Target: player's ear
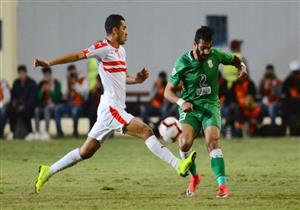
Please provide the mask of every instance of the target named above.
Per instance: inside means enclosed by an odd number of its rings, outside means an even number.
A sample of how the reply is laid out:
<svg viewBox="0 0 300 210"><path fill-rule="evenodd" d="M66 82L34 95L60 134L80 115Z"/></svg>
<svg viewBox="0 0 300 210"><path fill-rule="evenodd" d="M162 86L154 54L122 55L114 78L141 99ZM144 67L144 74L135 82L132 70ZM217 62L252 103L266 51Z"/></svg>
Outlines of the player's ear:
<svg viewBox="0 0 300 210"><path fill-rule="evenodd" d="M113 27L112 32L115 34L117 34L119 29L117 27Z"/></svg>

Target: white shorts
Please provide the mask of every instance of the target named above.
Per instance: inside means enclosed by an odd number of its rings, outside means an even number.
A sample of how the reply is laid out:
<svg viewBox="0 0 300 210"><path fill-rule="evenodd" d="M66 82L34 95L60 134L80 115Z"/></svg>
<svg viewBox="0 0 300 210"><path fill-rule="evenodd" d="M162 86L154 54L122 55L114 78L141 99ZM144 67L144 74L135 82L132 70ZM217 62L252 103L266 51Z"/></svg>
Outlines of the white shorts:
<svg viewBox="0 0 300 210"><path fill-rule="evenodd" d="M104 103L100 103L98 107L97 114L97 120L88 134L89 137L96 139L99 141L105 140L108 135L113 131L115 131L123 133L123 128L130 123L130 121L135 117L129 113L127 113L124 109L120 109Z"/></svg>

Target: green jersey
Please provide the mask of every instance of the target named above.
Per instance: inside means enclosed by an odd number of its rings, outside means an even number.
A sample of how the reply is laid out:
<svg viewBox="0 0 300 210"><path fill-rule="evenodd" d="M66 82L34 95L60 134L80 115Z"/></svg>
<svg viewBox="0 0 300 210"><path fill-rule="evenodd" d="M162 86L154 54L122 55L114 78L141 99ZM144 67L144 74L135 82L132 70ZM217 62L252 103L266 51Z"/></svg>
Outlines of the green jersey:
<svg viewBox="0 0 300 210"><path fill-rule="evenodd" d="M231 54L223 52L215 48L212 48L209 55L206 59L202 60L198 60L194 59L191 52L187 52L182 55L176 62L172 72L169 78L169 82L176 86L177 86L181 80L183 87L181 93L181 98L192 103L194 105L200 105L207 102L215 102L219 103L218 90L218 82L219 74L218 69L220 64L229 65L232 61L234 56Z"/></svg>

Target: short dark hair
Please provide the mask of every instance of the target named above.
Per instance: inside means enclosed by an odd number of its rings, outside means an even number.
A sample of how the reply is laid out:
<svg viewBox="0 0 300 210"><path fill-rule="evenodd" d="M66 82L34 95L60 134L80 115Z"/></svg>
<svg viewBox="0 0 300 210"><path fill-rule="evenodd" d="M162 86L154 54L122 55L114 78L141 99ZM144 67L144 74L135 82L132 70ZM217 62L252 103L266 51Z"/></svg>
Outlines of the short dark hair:
<svg viewBox="0 0 300 210"><path fill-rule="evenodd" d="M23 72L27 72L27 67L24 65L19 65L17 71L19 72L17 73Z"/></svg>
<svg viewBox="0 0 300 210"><path fill-rule="evenodd" d="M204 40L205 41L212 41L212 37L214 32L213 29L207 26L201 26L201 28L199 28L196 32L195 36L194 41L198 43L200 39Z"/></svg>
<svg viewBox="0 0 300 210"><path fill-rule="evenodd" d="M122 15L114 14L112 14L108 16L105 22L105 28L107 35L111 34L114 27L120 28L119 27L121 26L121 22L122 20L125 21L124 17L120 16Z"/></svg>
<svg viewBox="0 0 300 210"><path fill-rule="evenodd" d="M266 67L266 69L273 69L274 71L274 66L272 64L268 64Z"/></svg>
<svg viewBox="0 0 300 210"><path fill-rule="evenodd" d="M73 64L72 64L67 67L67 71L70 71L76 69L75 65Z"/></svg>
<svg viewBox="0 0 300 210"><path fill-rule="evenodd" d="M42 70L43 74L50 73L51 74L52 73L52 69L49 67L46 67L42 68Z"/></svg>
<svg viewBox="0 0 300 210"><path fill-rule="evenodd" d="M165 71L161 71L159 74L159 78L161 78L165 79L167 76L166 72Z"/></svg>

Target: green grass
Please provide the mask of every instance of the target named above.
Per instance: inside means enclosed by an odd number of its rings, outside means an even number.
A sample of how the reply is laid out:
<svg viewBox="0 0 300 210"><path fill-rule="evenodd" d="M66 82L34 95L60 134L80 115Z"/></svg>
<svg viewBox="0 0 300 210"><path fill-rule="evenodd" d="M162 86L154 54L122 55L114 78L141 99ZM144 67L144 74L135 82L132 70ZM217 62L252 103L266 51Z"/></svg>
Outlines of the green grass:
<svg viewBox="0 0 300 210"><path fill-rule="evenodd" d="M1 171L1 181L0 194L1 204L0 209L15 209L19 210L28 209L50 210L59 209L157 209L161 210L174 209L257 209L261 210L270 209L300 209L300 139L251 139L223 141L222 146L225 157L229 184L233 193L233 197L229 199L215 199L216 185L210 167L209 159L203 141L196 141L194 147L198 153L196 162L202 174L202 181L197 195L192 198L186 198L185 192L189 179L179 177L173 169L150 153L141 141L125 137L108 140L92 159L80 163L74 167L56 175L45 185L40 195L34 194L34 184L39 163L50 164L72 149L81 145L84 141L68 140L53 140L49 142L0 141ZM172 151L178 155L177 144L168 144Z"/></svg>

